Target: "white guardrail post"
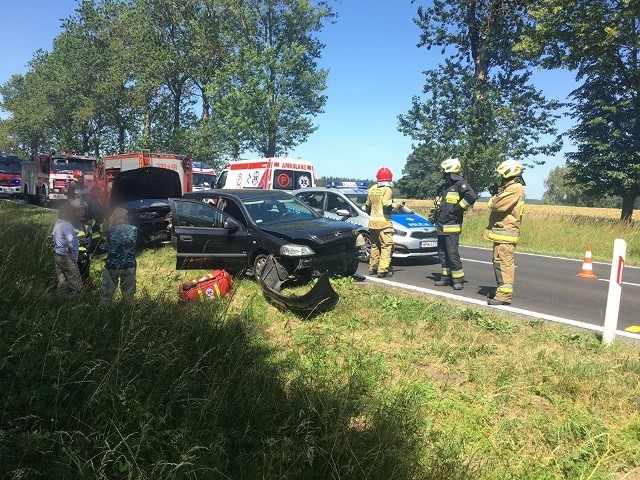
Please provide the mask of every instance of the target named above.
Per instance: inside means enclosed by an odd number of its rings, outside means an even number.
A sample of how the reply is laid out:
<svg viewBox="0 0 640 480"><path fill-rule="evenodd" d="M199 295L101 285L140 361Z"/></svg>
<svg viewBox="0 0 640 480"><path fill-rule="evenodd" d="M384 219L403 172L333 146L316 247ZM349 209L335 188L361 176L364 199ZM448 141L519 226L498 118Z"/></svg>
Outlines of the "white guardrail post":
<svg viewBox="0 0 640 480"><path fill-rule="evenodd" d="M627 244L625 240L621 239L615 239L614 244L608 293L602 341L603 345L611 345L615 338L615 334L617 327L618 318L622 287L623 271L625 260Z"/></svg>

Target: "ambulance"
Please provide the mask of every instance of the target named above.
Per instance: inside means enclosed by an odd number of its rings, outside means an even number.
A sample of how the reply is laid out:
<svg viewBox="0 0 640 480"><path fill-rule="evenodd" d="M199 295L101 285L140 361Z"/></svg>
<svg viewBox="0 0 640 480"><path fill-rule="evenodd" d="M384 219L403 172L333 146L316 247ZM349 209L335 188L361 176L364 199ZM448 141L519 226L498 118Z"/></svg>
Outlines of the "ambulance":
<svg viewBox="0 0 640 480"><path fill-rule="evenodd" d="M271 189L290 191L316 186L313 164L309 161L282 157L268 158L245 160L235 160L226 165L219 175L216 184L216 188L223 189L242 189L246 188Z"/></svg>

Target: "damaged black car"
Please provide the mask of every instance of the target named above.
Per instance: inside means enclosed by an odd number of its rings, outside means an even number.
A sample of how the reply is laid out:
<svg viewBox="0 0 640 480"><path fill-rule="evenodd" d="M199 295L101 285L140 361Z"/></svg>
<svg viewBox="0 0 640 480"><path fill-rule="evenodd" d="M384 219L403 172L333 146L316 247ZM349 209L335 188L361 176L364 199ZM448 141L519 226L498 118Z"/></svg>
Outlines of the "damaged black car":
<svg viewBox="0 0 640 480"><path fill-rule="evenodd" d="M170 227L171 215L168 199L182 196L182 189L178 172L169 169L154 167L144 167L120 172L114 179L111 189L109 203L112 208L118 206L127 210L131 221L138 229L138 245L146 245L170 241L171 233Z"/></svg>
<svg viewBox="0 0 640 480"><path fill-rule="evenodd" d="M233 273L245 272L258 278L269 256L273 257L285 274L283 280L304 281L325 273L352 276L358 268L361 243L356 229L348 223L325 218L290 194L280 191L243 189L239 190L209 190L188 193L182 198L169 199L172 215L172 243L177 253L177 269L188 269L223 268Z"/></svg>

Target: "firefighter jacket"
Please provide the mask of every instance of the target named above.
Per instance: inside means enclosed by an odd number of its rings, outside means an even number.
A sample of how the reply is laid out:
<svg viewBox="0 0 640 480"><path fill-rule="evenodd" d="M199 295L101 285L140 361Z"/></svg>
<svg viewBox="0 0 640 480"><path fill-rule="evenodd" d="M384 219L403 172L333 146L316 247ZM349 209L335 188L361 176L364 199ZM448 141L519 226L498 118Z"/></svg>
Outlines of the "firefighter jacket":
<svg viewBox="0 0 640 480"><path fill-rule="evenodd" d="M370 211L370 215L368 227L370 229L379 229L392 228L393 226L390 214L394 206L392 189L388 186L375 185L368 190L368 197L365 206Z"/></svg>
<svg viewBox="0 0 640 480"><path fill-rule="evenodd" d="M73 180L72 180L68 187L67 192L67 199L70 201L79 198L79 192L83 189L84 185L84 184L79 182L79 181L75 179Z"/></svg>
<svg viewBox="0 0 640 480"><path fill-rule="evenodd" d="M463 221L464 212L477 201L477 196L469 184L462 176L455 174L451 174L451 180L442 185L438 190L435 202L439 205L436 218L437 235L460 234Z"/></svg>
<svg viewBox="0 0 640 480"><path fill-rule="evenodd" d="M517 244L519 237L521 220L523 214L525 193L523 185L514 179L505 184L489 201L488 206L491 211L489 220L489 224L483 235L483 237L496 243L508 243Z"/></svg>

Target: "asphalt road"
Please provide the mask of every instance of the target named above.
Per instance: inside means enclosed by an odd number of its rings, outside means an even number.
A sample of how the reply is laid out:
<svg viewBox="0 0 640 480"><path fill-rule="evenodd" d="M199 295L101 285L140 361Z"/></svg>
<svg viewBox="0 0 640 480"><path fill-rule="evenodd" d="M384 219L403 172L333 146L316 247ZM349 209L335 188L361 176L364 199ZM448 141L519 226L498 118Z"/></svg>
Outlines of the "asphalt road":
<svg viewBox="0 0 640 480"><path fill-rule="evenodd" d="M607 298L610 270L610 265L594 262L593 269L599 280L592 280L575 277L582 267L582 260L577 260L520 253L516 253L516 275L513 301L512 306L535 312L599 326L603 325ZM492 264L492 253L490 249L470 247L460 247L466 281L464 290L458 292L449 287L434 287L433 282L439 276L440 266L436 256L418 260L394 260L394 277L390 278L391 282L445 292L457 296L461 296L480 301L486 301L486 294L495 288L495 281ZM618 330L623 330L632 326L640 326L640 267L624 267L622 298L619 315ZM358 273L366 275L368 271L367 265L361 264Z"/></svg>

